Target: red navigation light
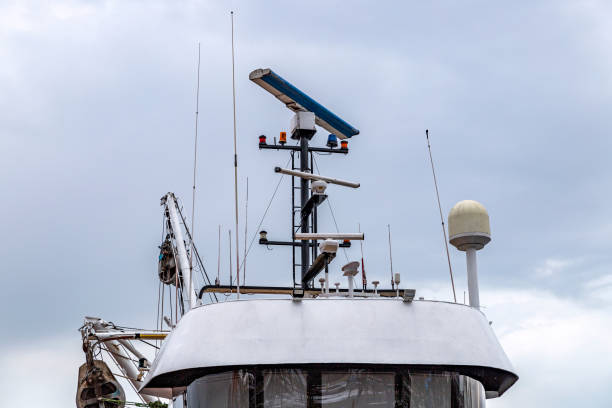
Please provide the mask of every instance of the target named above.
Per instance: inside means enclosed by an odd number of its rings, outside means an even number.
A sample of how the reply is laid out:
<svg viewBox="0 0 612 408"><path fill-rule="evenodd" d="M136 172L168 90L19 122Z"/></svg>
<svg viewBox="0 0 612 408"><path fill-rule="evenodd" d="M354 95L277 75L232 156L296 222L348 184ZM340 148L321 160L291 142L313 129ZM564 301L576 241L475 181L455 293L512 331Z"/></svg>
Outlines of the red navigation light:
<svg viewBox="0 0 612 408"><path fill-rule="evenodd" d="M341 149L348 149L348 141L342 140L341 143Z"/></svg>
<svg viewBox="0 0 612 408"><path fill-rule="evenodd" d="M286 144L287 140L287 136L286 132L280 132L279 143L282 145Z"/></svg>
<svg viewBox="0 0 612 408"><path fill-rule="evenodd" d="M266 143L266 136L264 135L260 135L259 138L259 144L261 145L265 145Z"/></svg>

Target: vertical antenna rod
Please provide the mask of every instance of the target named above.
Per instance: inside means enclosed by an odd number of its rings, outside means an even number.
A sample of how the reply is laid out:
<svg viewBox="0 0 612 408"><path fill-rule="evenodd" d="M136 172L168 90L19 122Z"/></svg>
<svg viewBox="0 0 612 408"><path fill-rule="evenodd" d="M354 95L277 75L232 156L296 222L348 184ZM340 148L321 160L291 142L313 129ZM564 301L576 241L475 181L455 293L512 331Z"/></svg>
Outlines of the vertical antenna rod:
<svg viewBox="0 0 612 408"><path fill-rule="evenodd" d="M216 285L220 285L220 261L221 247L220 249L221 241L221 226L219 223L218 230L218 270L217 277L215 283Z"/></svg>
<svg viewBox="0 0 612 408"><path fill-rule="evenodd" d="M200 76L200 44L198 41L198 53L197 76L196 104L195 119L195 129L194 152L193 178L192 199L192 206L191 229L191 246L189 262L190 262L190 268L193 272L193 265L194 239L195 233L194 228L195 206L196 180L197 153L198 131L199 102Z"/></svg>
<svg viewBox="0 0 612 408"><path fill-rule="evenodd" d="M232 56L232 82L233 104L233 129L234 151L234 174L235 178L234 182L235 192L235 210L236 252L236 263L237 271L236 275L237 283L237 297L239 300L240 296L239 249L238 230L238 189L237 185L238 175L237 145L236 128L236 109L235 86L235 68L234 35L234 12L231 10L231 34Z"/></svg>
<svg viewBox="0 0 612 408"><path fill-rule="evenodd" d="M362 280L363 290L365 291L367 288L367 281L365 267L364 263L363 248L363 242L364 241L360 240L361 257L362 275ZM358 231L361 232L360 227L360 223L358 223Z"/></svg>
<svg viewBox="0 0 612 408"><path fill-rule="evenodd" d="M442 212L438 189L437 182L431 150L428 129L425 130L426 136L428 149L434 182L437 200L441 222L443 234L443 236L446 252L451 282L454 300L455 304L457 302L453 275L448 246L445 224L444 219Z"/></svg>
<svg viewBox="0 0 612 408"><path fill-rule="evenodd" d="M390 224L388 224L388 239L389 247L390 263L391 279L391 283L392 289L395 289L394 276L393 272L392 255L391 235L390 228Z"/></svg>
<svg viewBox="0 0 612 408"><path fill-rule="evenodd" d="M228 230L229 240L229 275L230 289L231 287L233 282L232 271L232 256L231 249L232 245L231 234L231 229Z"/></svg>
<svg viewBox="0 0 612 408"><path fill-rule="evenodd" d="M244 254L242 269L243 267L243 285L246 285L246 266L247 246L248 224L248 205L249 189L248 176L246 182L246 193L245 216L245 221L244 242L244 246L243 250Z"/></svg>

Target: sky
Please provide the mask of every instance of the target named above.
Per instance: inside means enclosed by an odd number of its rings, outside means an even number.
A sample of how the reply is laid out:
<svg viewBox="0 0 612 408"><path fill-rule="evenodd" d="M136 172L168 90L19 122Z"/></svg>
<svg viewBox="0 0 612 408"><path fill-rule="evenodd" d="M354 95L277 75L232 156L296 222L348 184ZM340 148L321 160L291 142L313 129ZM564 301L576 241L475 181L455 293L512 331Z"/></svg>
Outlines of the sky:
<svg viewBox="0 0 612 408"><path fill-rule="evenodd" d="M233 186L232 91L230 9L235 11L237 118L241 252L243 247L247 176L249 185L248 240L254 234L279 179L272 168L285 165L289 155L256 148L260 133L271 139L289 127L291 111L247 79L253 69L270 67L361 131L350 143L347 157L316 156L321 174L361 182L358 191L330 185L327 192L340 231L365 233L364 254L369 280L389 281L387 225L391 226L394 270L401 273L403 287L411 287L427 299L452 300L452 295L424 130L429 128L444 215L458 200L473 199L485 204L491 219L492 241L478 255L482 307L521 380L500 399L488 401L489 407L609 407L608 387L612 380L612 221L610 217L612 69L612 6L606 1L425 2L317 1L302 2L262 1L0 1L0 5L0 180L3 222L1 243L3 294L0 298L0 384L7 406L36 406L43 397L47 407L73 406L78 366L83 362L78 330L85 314L136 327L155 327L158 285L156 264L163 226L159 198L170 190L178 195L187 213L191 212L197 47L201 45L200 114L194 238L209 273L216 275L218 225L223 226L220 281L228 282L227 231L233 227ZM290 285L290 250L253 245L247 259L246 283ZM261 225L271 239L288 239L290 231L290 186L285 178ZM450 247L459 302L467 288L464 255ZM341 264L360 257L359 245L339 255L330 278L339 281ZM320 211L320 230L335 230L329 206ZM324 146L327 133L320 128L312 144Z"/></svg>

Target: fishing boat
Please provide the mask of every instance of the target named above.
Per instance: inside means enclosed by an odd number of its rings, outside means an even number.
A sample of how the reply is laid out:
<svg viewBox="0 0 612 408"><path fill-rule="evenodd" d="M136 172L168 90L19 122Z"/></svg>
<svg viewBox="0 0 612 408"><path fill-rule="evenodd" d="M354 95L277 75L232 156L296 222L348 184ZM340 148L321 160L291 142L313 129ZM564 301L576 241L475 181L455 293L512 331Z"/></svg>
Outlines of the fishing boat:
<svg viewBox="0 0 612 408"><path fill-rule="evenodd" d="M389 287L367 280L362 259L340 264L336 258L337 252L365 239L364 232L341 232L318 224L317 209L328 197L327 187L359 189L359 183L316 173L313 163L313 152L349 155L348 140L360 134L358 130L270 69L256 69L248 78L291 110L290 128L272 141L260 135L257 148L290 155L287 167L270 166L273 171L291 178L291 229L286 240L270 238L267 231L258 231L260 245L292 247L292 255L285 273L292 276L292 286L240 285L241 259L236 252L235 274L225 286L217 279L211 281L196 247L182 209L173 192L163 195L164 230L157 271L166 304L158 312L159 325L152 331L119 326L99 318L87 317L81 330L86 363L80 366L76 402L78 408L123 407L127 405L223 408L399 408L484 408L487 399L501 397L519 379L480 307L476 255L491 239L488 213L481 204L467 199L454 206L448 217L448 242L466 255L469 304L417 298L415 289L401 287L401 275L392 273ZM121 381L133 386L142 402L128 402ZM322 130L328 134L325 146L315 146L313 135ZM342 271L345 282L329 282L330 271ZM100 356L107 355L120 372L114 373ZM154 359L141 350L142 346L154 348Z"/></svg>

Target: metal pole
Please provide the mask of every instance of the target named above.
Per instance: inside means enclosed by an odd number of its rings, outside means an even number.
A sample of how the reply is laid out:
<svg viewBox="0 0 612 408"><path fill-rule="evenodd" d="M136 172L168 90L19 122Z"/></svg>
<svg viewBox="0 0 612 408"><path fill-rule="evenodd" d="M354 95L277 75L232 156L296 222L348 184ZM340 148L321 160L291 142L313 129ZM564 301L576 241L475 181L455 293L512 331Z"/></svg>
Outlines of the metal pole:
<svg viewBox="0 0 612 408"><path fill-rule="evenodd" d="M236 275L237 299L240 299L240 273L238 228L239 224L238 205L238 189L237 185L238 181L238 161L237 157L236 114L235 82L235 73L234 50L234 15L232 10L231 12L232 45L232 87L233 109L233 129L234 151L234 172L235 206L235 233L236 255Z"/></svg>
<svg viewBox="0 0 612 408"><path fill-rule="evenodd" d="M328 262L326 262L325 269L325 292L328 296L329 294L329 273Z"/></svg>
<svg viewBox="0 0 612 408"><path fill-rule="evenodd" d="M468 281L468 289L470 306L478 309L480 308L479 297L479 292L477 272L477 260L476 249L472 248L468 248L466 252L467 269Z"/></svg>
<svg viewBox="0 0 612 408"><path fill-rule="evenodd" d="M394 276L393 272L392 255L391 236L390 228L390 224L388 224L388 238L389 250L390 262L391 282L392 289L395 289Z"/></svg>
<svg viewBox="0 0 612 408"><path fill-rule="evenodd" d="M131 359L121 348L118 341L111 341L106 343L108 349L113 359L116 363L123 371L128 380L137 391L142 384L137 378L139 373ZM138 394L146 403L150 403L156 401L156 398L142 394Z"/></svg>
<svg viewBox="0 0 612 408"><path fill-rule="evenodd" d="M187 299L190 310L196 306L196 296L193 295L193 286L190 263L187 254L179 217L177 211L177 203L174 194L170 193L167 197L168 201L167 205L170 222L175 240L180 270L182 274L183 281L187 294Z"/></svg>
<svg viewBox="0 0 612 408"><path fill-rule="evenodd" d="M301 274L302 280L306 275L310 265L308 241L301 241ZM305 172L308 170L308 139L305 137L300 137L300 144L301 149L300 156L300 171ZM309 197L308 184L308 180L303 178L300 179L301 197L301 209L304 208ZM301 233L309 233L309 217L303 217L300 212L301 224ZM309 283L305 283L306 288Z"/></svg>

